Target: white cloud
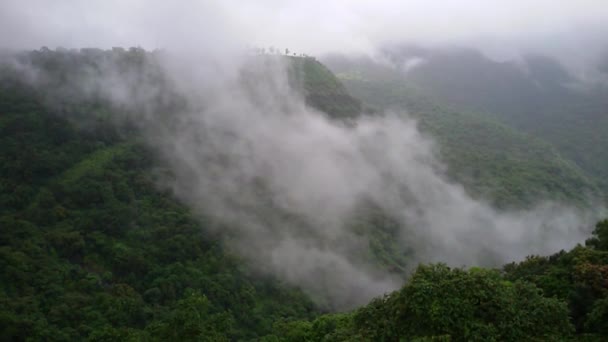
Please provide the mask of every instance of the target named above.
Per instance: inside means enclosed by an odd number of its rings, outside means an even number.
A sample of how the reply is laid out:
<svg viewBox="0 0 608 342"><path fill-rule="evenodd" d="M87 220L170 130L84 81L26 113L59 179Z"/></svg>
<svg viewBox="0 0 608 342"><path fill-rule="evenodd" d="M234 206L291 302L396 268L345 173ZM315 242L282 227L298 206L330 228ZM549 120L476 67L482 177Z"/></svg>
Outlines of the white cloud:
<svg viewBox="0 0 608 342"><path fill-rule="evenodd" d="M133 0L82 1L72 0L47 1L41 0L4 0L0 6L0 47L37 48L43 45L72 47L93 46L109 47L114 45L153 48L180 45L197 45L202 41L218 45L229 43L287 47L294 51L315 54L327 52L362 52L384 43L407 41L426 44L463 43L477 42L481 40L505 42L533 40L539 44L548 36L583 35L606 28L608 21L608 5L602 0L590 0L559 2L547 0L523 1L481 1L469 0L453 1L394 0L366 1L362 0L260 1L177 1L173 2Z"/></svg>

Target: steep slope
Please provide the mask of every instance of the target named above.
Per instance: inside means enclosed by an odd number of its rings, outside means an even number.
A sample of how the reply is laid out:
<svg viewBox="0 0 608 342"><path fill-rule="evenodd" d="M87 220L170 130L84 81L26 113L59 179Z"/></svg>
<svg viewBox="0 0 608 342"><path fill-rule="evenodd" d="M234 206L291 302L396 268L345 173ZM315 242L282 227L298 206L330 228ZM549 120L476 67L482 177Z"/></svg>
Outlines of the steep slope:
<svg viewBox="0 0 608 342"><path fill-rule="evenodd" d="M468 109L479 110L491 113L506 124L541 138L555 146L557 150L599 181L605 189L606 170L608 165L608 139L605 132L608 127L608 92L602 83L596 84L581 83L556 61L548 57L533 55L525 56L519 65L511 62L497 63L478 53L459 57L454 54L447 54L442 58L430 58L426 64L408 74L408 78L411 83L421 87L444 103L448 103L464 110Z"/></svg>
<svg viewBox="0 0 608 342"><path fill-rule="evenodd" d="M346 89L333 73L317 60L309 57L287 57L289 60L289 69L290 81L296 89L300 89L305 94L306 102L310 105L324 112L328 113L331 117L339 119L352 118L361 114L362 110L362 106L359 100L349 95Z"/></svg>
<svg viewBox="0 0 608 342"><path fill-rule="evenodd" d="M351 93L365 103L380 110L406 111L419 122L421 129L430 133L437 141L441 157L447 164L449 177L458 182L463 183L472 194L490 199L498 206L524 206L540 199L552 199L583 204L590 197L598 196L598 189L595 181L586 175L577 165L561 156L554 147L534 136L518 131L485 114L443 105L439 101L391 67L363 60L353 62L334 58L327 61Z"/></svg>
<svg viewBox="0 0 608 342"><path fill-rule="evenodd" d="M50 340L104 339L117 340L133 339L180 340L205 336L213 340L249 339L268 332L275 320L288 317L309 317L314 311L312 303L299 291L279 284L276 280L251 276L243 267L243 262L223 249L218 236L210 235L204 220L197 220L167 193L157 190L152 172L153 156L135 141L123 141L113 127L99 123L95 129L83 131L41 104L32 92L5 84L2 92L0 154L1 165L0 266L2 273L0 285L0 335L3 340L43 339Z"/></svg>
<svg viewBox="0 0 608 342"><path fill-rule="evenodd" d="M267 340L328 340L443 337L552 338L571 333L563 301L543 297L531 283L507 282L494 271L461 271L439 266L420 267L415 280L385 301L379 299L352 314L318 315L327 308L316 305L298 289L280 282L276 278L255 273L248 263L227 250L222 241L230 235L227 225L203 214L194 214L158 185L158 177L168 172L146 145L133 122L116 120L115 111L133 108L113 108L94 96L78 100L76 96L62 98L49 95L80 93L64 85L66 78L77 77L79 72L97 72L95 61L100 55L141 66L145 52L135 49L127 51L86 51L81 54L47 51L37 52L36 58L56 74L43 84L51 88L31 88L9 73L0 78L0 246L0 339L7 340ZM374 259L378 266L400 275L409 267L407 248L395 237L400 227L371 206L354 218L353 232L370 236L369 246L361 246L360 257ZM295 60L295 70L309 70L298 75L305 97L324 89L333 96L309 97L309 104L327 112L329 117L342 118L357 115L360 106L330 72L315 60ZM466 310L467 314L446 326L445 321L418 314L439 308ZM483 315L487 310L510 321L522 316L534 321L535 326L505 325L493 331L494 320ZM156 103L164 112L181 105L179 100L162 98ZM458 129L464 135L472 126L455 111L449 124L468 123ZM408 306L401 316L392 314L411 298L423 298L418 305ZM495 129L474 144L490 144L499 127ZM443 133L447 128L433 125L444 121L435 118L424 125ZM478 306L489 295L501 305ZM428 321L417 330L403 322ZM174 118L165 113L157 118L169 125ZM158 76L151 72L138 81L145 82ZM524 148L518 147L507 154L515 158ZM443 301L456 292L458 301ZM424 110L429 104L414 101ZM463 139L455 135L454 144ZM443 109L433 115L445 115Z"/></svg>
<svg viewBox="0 0 608 342"><path fill-rule="evenodd" d="M497 62L472 49L457 48L451 49L427 49L410 46L388 48L385 53L392 66L381 71L369 61L357 61L357 69L367 70L366 77L388 79L405 83L441 104L453 107L457 110L480 112L518 130L542 139L555 147L561 155L575 163L591 177L605 190L608 166L608 135L604 134L608 126L608 90L604 82L595 82L607 78L600 64L593 80L582 81L573 76L557 61L549 57L537 55L525 55L518 61ZM353 70L353 63L336 58L329 64L335 71L348 73L348 69Z"/></svg>
<svg viewBox="0 0 608 342"><path fill-rule="evenodd" d="M122 67L121 72L142 82L158 82L160 88L166 85L149 60L150 54L140 49L106 51L87 48L79 52L42 50L20 55L47 72L32 87L21 70L0 66L0 207L0 270L0 338L8 340L42 339L55 340L178 340L204 338L211 340L254 340L270 332L275 322L309 318L327 308L316 305L298 289L254 272L247 263L224 249L221 223L206 216L194 215L168 192L158 188L157 175L168 172L146 146L135 125L118 114L135 108L109 106L99 94L100 89L80 89L81 80L104 71L104 63L112 62ZM323 65L313 59L288 58L292 81L310 105L334 118L354 117L359 114L360 104ZM393 254L387 256L380 239L393 241L379 229L374 240L375 250L386 255L383 266L394 265ZM181 105L177 98L154 104L167 111ZM170 124L171 117L162 113L158 118ZM144 65L148 73L138 72Z"/></svg>

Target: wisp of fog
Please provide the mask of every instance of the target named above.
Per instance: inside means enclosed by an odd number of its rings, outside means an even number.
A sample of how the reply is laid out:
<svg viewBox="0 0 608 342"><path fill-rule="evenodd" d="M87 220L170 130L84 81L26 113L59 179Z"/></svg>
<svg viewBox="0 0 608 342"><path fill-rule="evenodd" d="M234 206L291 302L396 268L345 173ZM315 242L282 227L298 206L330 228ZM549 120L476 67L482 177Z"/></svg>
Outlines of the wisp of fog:
<svg viewBox="0 0 608 342"><path fill-rule="evenodd" d="M584 241L598 213L543 201L530 210L500 211L486 203L472 198L461 185L449 182L432 139L419 131L415 122L405 113L385 113L381 115L363 115L347 121L336 120L309 106L289 78L290 57L240 55L229 60L214 61L214 56L200 56L198 64L167 52L158 54L156 66L168 81L162 89L149 80L156 70L148 66L133 74L124 72L109 59L100 69L66 81L83 96L101 95L137 123L149 147L158 153L163 166L170 170L169 177L159 178L159 186L170 188L177 197L201 216L212 217L221 224L227 246L250 263L257 272L272 275L301 288L317 301L334 309L345 309L366 303L372 298L397 288L403 283L403 273L400 277L375 263L368 244L375 231L362 233L353 229L353 220L370 205L399 223L395 239L409 254L410 269L420 262L444 262L456 266L472 265L495 266L533 254L548 254ZM19 69L27 72L33 84L51 77L32 65L19 63ZM169 92L179 98L181 104L167 112L156 107Z"/></svg>
<svg viewBox="0 0 608 342"><path fill-rule="evenodd" d="M533 254L553 253L583 241L601 211L587 210L542 200L529 210L499 210L467 193L463 186L449 181L433 140L418 130L416 122L403 112L362 115L343 122L307 105L301 90L289 79L290 58L242 53L243 46L276 44L309 53L346 52L374 53L373 49L404 39L425 44L471 43L496 49L501 56L506 42L548 50L543 44L556 32L575 32L572 46L598 49L603 33L585 41L577 38L582 23L591 32L604 32L608 6L591 2L557 6L552 1L526 2L510 1L498 6L468 0L457 3L414 1L353 2L284 2L192 2L182 5L140 0L92 2L86 6L71 0L54 2L9 0L0 5L0 30L5 33L0 48L18 49L62 45L68 47L130 45L167 49L147 56L148 62L133 70L110 58L102 58L97 66L89 66L57 83L53 75L22 59L10 63L29 83L48 89L49 98L61 101L100 98L110 102L120 115L115 122L134 122L148 147L158 155L160 164L169 171L158 177L158 186L166 188L201 217L213 217L227 247L245 259L257 273L273 275L304 290L319 303L335 309L349 309L404 284L404 275L421 262L445 262L455 266L472 265L495 266ZM397 272L379 264L369 245L375 235L374 226L358 229L371 209L397 223L392 242L408 257L408 265ZM403 65L406 72L425 61L415 60ZM546 25L538 25L539 15L544 17Z"/></svg>

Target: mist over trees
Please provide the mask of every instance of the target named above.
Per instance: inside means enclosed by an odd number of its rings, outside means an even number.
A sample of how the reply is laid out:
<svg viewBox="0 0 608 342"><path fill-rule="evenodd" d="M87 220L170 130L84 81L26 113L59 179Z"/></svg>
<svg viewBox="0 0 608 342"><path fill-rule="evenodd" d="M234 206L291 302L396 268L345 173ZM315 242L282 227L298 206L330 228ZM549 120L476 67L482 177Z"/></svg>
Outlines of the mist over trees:
<svg viewBox="0 0 608 342"><path fill-rule="evenodd" d="M186 132L179 120L192 127L194 117L167 115L187 111L192 104L166 74L162 52L149 53L141 49L86 50L72 51L43 49L7 59L2 68L2 105L8 113L3 120L4 171L3 224L12 228L5 231L4 270L10 282L4 284L6 310L3 315L4 336L70 338L193 338L197 336L238 339L267 335L289 340L307 336L333 336L336 340L439 336L467 339L480 336L510 339L569 335L575 331L601 332L601 291L592 295L595 300L581 308L567 308L570 294L553 301L539 292L545 285L516 274L529 263L505 268L516 276L495 271L451 269L443 264L415 267L412 260L442 261L431 249L447 232L429 239L417 231L371 191L368 204L355 204L359 214L334 233L336 244L327 241L326 232L315 232L313 225L331 227L331 221L308 220L306 210L312 210L320 220L318 208L290 207L273 200L272 182L257 177L250 198L262 202L249 213L260 216L271 231L253 230L258 243L242 229L252 229L239 219L225 219L217 213L235 209L222 200L202 207L192 206L193 192L180 189L180 180L196 180L173 166L182 161L162 156L164 147L155 144L163 133ZM476 321L478 313L450 325L425 317L393 316L393 305L414 295L417 281L436 276L437 291L452 291L447 286L458 279L498 290L494 282L516 281L503 290L506 303L536 294L539 306L546 308L541 322L523 306L495 316L501 323L530 314L527 325L493 328L495 321ZM262 104L263 108L292 108L297 102L322 109L337 123L336 132L374 128L358 118L362 107L324 66L311 59L281 61L264 57L250 62L239 80L257 101L267 94L246 85L279 71L301 100ZM398 287L399 277L407 286L350 314L322 316L311 321L288 321L313 318L316 312L366 303L369 298ZM271 256L283 253L273 272L261 271L268 262L254 248L251 255L243 252L244 245L277 244ZM539 225L548 231L568 222L577 227L580 217L574 211L567 221L562 209L559 219ZM477 305L478 290L465 284L471 293L458 292L473 310L487 310ZM482 248L471 262L482 256L496 265L507 260ZM601 249L603 231L600 225L589 245ZM399 321L429 321L427 328L408 328ZM517 223L507 216L498 219L530 229L533 219ZM427 312L432 299L424 299L413 312ZM272 92L282 92L280 77L268 85ZM285 225L293 226L292 237L284 241L274 238L289 231ZM28 269L55 270L35 278ZM453 298L455 307L465 310L456 297L438 293L439 298ZM551 210L530 212L530 217L558 213ZM332 245L331 250L308 249L320 243ZM217 195L236 200L223 191L205 186ZM190 205L195 215L172 198L175 193L181 202ZM390 137L394 134L379 127L372 130ZM325 149L335 148L333 140L322 141ZM398 120L389 125L407 134ZM225 154L209 154L206 158L232 158ZM340 281L353 282L354 287L346 291ZM575 320L568 324L569 310L575 310ZM403 204L412 206L418 199L412 197ZM51 293L47 287L51 282L59 286ZM238 264L248 265L250 272L241 271ZM498 293L489 296L499 304L501 300ZM243 307L243 298L248 298L250 310ZM84 313L77 318L68 315L73 311ZM383 278L393 282L376 287ZM57 280L72 273L67 283ZM359 164L346 164L357 170L363 170ZM364 174L357 173L358 182L366 179ZM376 168L386 161L375 158ZM311 277L312 283L303 282L301 277ZM464 257L456 248L453 257ZM354 256L364 249L368 256ZM254 203L240 199L241 206ZM447 311L452 303L439 305ZM470 199L459 197L459 205ZM403 168L387 164L390 170ZM233 144L233 137L222 143ZM491 242L486 232L484 243ZM260 234L271 234L260 240Z"/></svg>
<svg viewBox="0 0 608 342"><path fill-rule="evenodd" d="M0 8L0 340L15 341L475 341L605 341L608 337L608 78L608 6L592 1L556 5L550 1L489 3L467 0L444 2L382 0L378 1L183 2L179 5L155 0L110 2L4 0Z"/></svg>

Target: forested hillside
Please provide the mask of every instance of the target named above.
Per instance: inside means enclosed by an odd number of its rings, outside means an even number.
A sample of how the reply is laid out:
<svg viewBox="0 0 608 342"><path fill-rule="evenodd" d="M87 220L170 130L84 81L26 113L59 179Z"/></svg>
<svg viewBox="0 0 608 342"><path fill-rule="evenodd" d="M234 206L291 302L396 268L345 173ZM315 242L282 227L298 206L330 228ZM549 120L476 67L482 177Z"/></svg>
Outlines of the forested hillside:
<svg viewBox="0 0 608 342"><path fill-rule="evenodd" d="M522 262L508 264L501 270L451 268L442 264L420 265L405 286L400 289L348 314L326 314L309 321L299 321L276 325L274 334L264 340L273 341L486 341L604 341L608 332L608 289L606 285L608 256L607 242L608 234L608 221L602 221L596 226L594 237L588 240L585 246L579 245L568 252L563 251L547 257L531 256Z"/></svg>
<svg viewBox="0 0 608 342"><path fill-rule="evenodd" d="M477 112L454 105L452 101L440 102L437 96L424 90L415 82L393 68L364 60L350 60L334 57L327 60L352 94L378 110L391 110L404 113L418 120L421 129L431 134L437 141L441 157L447 164L449 177L465 185L469 191L502 207L528 205L540 199L548 199L584 204L598 196L602 196L598 188L599 179L584 172L579 165L563 155L553 146L534 135L517 130L482 112ZM435 74L435 79L444 79Z"/></svg>
<svg viewBox="0 0 608 342"><path fill-rule="evenodd" d="M155 70L149 53L139 49L105 51L96 49L69 51L43 49L20 55L21 60L43 68L46 74L31 84L27 73L11 64L2 64L0 79L1 184L0 211L1 233L0 336L8 340L199 340L254 340L271 332L274 325L283 321L311 318L328 308L316 305L298 289L275 278L254 272L246 262L224 248L221 222L192 213L168 191L157 187L158 174L166 173L154 152L147 148L136 124L123 118L115 112L134 110L130 107L113 108L95 88L89 93L74 86L91 73L100 77L108 60L118 61L123 73L164 84L160 74L143 74L137 70ZM334 117L352 117L359 114L360 103L345 92L344 88L326 68L312 58L291 58L290 80L310 104ZM382 252L386 233L378 229L375 248ZM180 106L179 100L173 99L161 106Z"/></svg>
<svg viewBox="0 0 608 342"><path fill-rule="evenodd" d="M452 268L443 264L413 265L398 233L399 225L377 207L367 206L353 221L353 235L369 237L357 254L403 281L403 288L349 312L328 312L334 308L271 275L261 273L223 244L234 232L212 216L193 211L169 189L162 187L159 178L173 176L156 151L150 148L136 121L118 114L143 109L136 106L109 104L95 86L117 87L116 83L88 84L91 88L73 86L85 75L101 76L108 61L121 66L120 73L138 83L155 82L157 119L170 126L177 119L170 110L187 106L177 94L167 95L169 81L156 72L152 53L137 49L62 51L41 50L22 54L18 57L47 71L42 76L6 63L0 67L0 340L88 340L95 341L146 340L266 341L535 340L604 339L608 333L607 222L601 222L587 244L549 257L533 256L523 262L506 265L503 269ZM588 193L596 194L596 182L547 144L478 114L451 110L411 93L403 84L380 84L341 74L346 86L314 58L288 58L289 80L307 104L346 125L368 105L375 116L383 109L407 107L423 128L436 136L441 156L447 161L450 180L463 182L466 189L503 207L520 207L542 198L570 201L585 207ZM347 241L330 241L340 248ZM260 191L260 202L265 203L264 193ZM121 98L128 104L137 99Z"/></svg>
<svg viewBox="0 0 608 342"><path fill-rule="evenodd" d="M397 85L404 86L444 107L448 107L459 112L474 112L488 120L498 121L515 130L545 141L553 146L561 155L584 171L588 178L594 178L595 183L606 190L606 180L608 141L605 132L608 127L608 116L606 111L608 94L605 82L607 75L600 65L584 80L573 74L556 60L547 56L528 54L517 60L501 62L492 60L475 49L459 48L432 49L406 45L388 48L384 52L389 63L379 64L369 60L334 57L327 60L330 67L347 81L347 86L360 87L362 81L385 85L392 89ZM366 90L367 97L377 101L381 99ZM355 96L363 96L363 92L350 89Z"/></svg>
<svg viewBox="0 0 608 342"><path fill-rule="evenodd" d="M2 340L148 340L189 340L203 337L210 341L248 339L268 333L274 322L281 319L310 317L319 310L298 290L281 284L275 279L266 279L250 275L241 260L224 250L218 236L211 235L204 218L196 218L167 192L159 191L154 182L153 167L154 157L133 138L127 138L108 123L100 119L91 127L79 127L45 105L32 89L3 81L0 93L1 171L1 247L0 334ZM81 111L92 110L82 106Z"/></svg>
<svg viewBox="0 0 608 342"><path fill-rule="evenodd" d="M295 57L289 57L289 64L291 80L296 89L300 89L305 94L307 103L312 106L320 110L329 114L334 118L352 118L362 113L362 106L359 100L351 96L346 90L342 83L322 64L313 58L307 57L303 58Z"/></svg>

